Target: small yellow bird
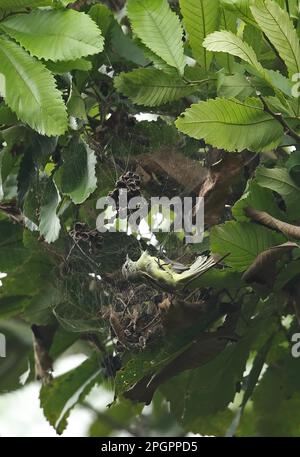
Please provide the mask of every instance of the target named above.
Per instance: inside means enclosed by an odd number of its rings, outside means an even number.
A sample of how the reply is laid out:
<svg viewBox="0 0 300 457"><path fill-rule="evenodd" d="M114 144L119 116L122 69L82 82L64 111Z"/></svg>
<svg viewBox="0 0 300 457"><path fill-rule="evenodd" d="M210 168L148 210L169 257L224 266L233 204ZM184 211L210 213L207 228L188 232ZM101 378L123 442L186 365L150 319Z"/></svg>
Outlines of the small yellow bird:
<svg viewBox="0 0 300 457"><path fill-rule="evenodd" d="M169 292L181 290L185 288L191 281L200 276L211 268L217 263L213 257L199 256L191 266L186 266L182 264L170 261L169 259L160 259L151 255L145 250L137 261L132 261L128 256L122 268L122 272L125 279L134 279L138 278L147 280L153 285Z"/></svg>

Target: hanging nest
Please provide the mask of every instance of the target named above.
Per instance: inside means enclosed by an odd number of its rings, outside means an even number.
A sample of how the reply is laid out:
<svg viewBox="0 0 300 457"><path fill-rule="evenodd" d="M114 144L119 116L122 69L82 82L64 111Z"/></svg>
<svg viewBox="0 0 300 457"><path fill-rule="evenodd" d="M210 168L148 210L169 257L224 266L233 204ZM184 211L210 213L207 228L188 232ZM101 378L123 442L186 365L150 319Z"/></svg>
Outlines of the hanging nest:
<svg viewBox="0 0 300 457"><path fill-rule="evenodd" d="M125 348L138 349L143 349L161 333L161 327L157 302L157 292L144 285L133 286L124 279L121 274L121 268L126 259L127 254L138 258L140 254L140 246L135 238L123 233L106 233L102 234L82 223L77 222L69 233L65 261L61 266L57 281L57 288L59 288L62 299L59 305L55 307L54 312L59 322L69 331L86 333L95 332L101 335L106 342L110 339L115 341L118 349L123 352Z"/></svg>
<svg viewBox="0 0 300 457"><path fill-rule="evenodd" d="M211 301L210 293L207 289L194 293L192 299L187 302L175 295L164 293L160 293L147 284L133 284L125 280L120 272L127 255L138 258L140 254L140 246L135 238L123 233L106 233L102 234L82 223L76 223L69 233L69 239L66 251L67 255L58 275L57 286L60 290L61 302L55 307L54 312L58 320L68 331L93 334L97 334L104 345L110 342L114 343L117 353L122 353L127 350L140 351L161 343L162 339L173 332L194 325L196 320L205 312Z"/></svg>

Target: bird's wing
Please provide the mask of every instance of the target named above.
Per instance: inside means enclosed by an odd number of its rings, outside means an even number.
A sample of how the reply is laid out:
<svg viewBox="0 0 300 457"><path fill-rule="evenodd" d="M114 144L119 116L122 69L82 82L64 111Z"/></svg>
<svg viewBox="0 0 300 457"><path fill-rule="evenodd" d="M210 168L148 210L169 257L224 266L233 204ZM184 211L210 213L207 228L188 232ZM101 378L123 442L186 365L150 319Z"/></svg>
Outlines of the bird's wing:
<svg viewBox="0 0 300 457"><path fill-rule="evenodd" d="M183 264L179 262L173 261L170 259L164 256L163 259L164 262L171 266L174 272L177 273L181 273L188 270L190 267Z"/></svg>

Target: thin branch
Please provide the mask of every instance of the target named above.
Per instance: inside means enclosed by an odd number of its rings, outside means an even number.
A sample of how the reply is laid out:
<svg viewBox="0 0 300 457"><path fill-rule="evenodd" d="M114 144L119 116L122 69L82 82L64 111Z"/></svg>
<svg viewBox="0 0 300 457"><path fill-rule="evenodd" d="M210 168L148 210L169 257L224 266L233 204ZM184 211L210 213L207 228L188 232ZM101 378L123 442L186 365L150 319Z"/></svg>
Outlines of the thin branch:
<svg viewBox="0 0 300 457"><path fill-rule="evenodd" d="M273 217L266 212L257 210L251 207L248 207L244 210L246 215L252 219L252 220L272 229L279 231L289 238L300 239L300 227L295 225L290 224Z"/></svg>

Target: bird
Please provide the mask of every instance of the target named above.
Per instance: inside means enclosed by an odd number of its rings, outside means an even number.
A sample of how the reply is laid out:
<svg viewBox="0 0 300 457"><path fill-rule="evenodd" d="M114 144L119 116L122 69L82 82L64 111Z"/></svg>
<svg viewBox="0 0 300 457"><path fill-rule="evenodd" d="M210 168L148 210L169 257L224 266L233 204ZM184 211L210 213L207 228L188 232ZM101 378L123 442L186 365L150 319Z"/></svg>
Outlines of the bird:
<svg viewBox="0 0 300 457"><path fill-rule="evenodd" d="M182 290L186 288L188 284L218 263L212 256L198 256L196 260L189 266L184 265L180 263L174 262L167 258L160 259L160 258L150 255L147 251L143 251L139 259L136 261L131 260L127 254L126 260L122 267L122 273L124 278L128 280L143 279L160 289L170 292Z"/></svg>

